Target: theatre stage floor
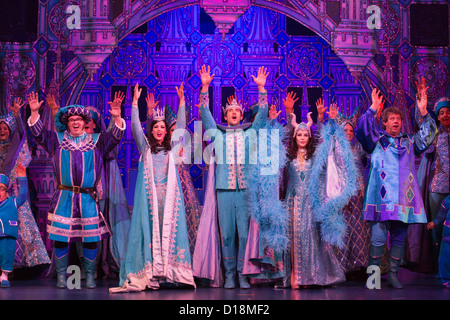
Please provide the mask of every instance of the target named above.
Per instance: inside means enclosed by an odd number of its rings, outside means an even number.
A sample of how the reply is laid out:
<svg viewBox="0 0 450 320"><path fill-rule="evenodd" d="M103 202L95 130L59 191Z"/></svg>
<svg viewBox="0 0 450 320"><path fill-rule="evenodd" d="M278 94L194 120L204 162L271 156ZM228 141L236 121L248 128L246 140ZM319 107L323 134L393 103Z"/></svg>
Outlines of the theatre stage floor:
<svg viewBox="0 0 450 320"><path fill-rule="evenodd" d="M388 288L386 276L382 276L381 290L370 290L365 288L363 281L350 281L331 287L293 290L289 289L274 289L272 285L266 284L254 286L249 290L198 287L194 289L187 288L150 290L142 292L110 294L108 288L118 286L118 280L97 280L97 289L86 289L83 281L81 281L81 289L57 289L55 285L56 279L42 279L38 276L29 278L20 277L12 279L10 288L0 288L0 300L129 300L188 301L224 301L237 300L241 301L252 300L271 301L278 300L282 301L303 300L450 300L450 290L442 286L440 279L436 279L433 275L417 273L401 268L399 278L405 289L397 290Z"/></svg>

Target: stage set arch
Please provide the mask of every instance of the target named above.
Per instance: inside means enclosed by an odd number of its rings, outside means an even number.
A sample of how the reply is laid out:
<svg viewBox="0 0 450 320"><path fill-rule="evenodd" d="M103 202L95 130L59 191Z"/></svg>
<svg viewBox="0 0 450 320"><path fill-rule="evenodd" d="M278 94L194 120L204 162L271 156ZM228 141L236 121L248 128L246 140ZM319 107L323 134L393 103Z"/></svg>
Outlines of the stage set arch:
<svg viewBox="0 0 450 320"><path fill-rule="evenodd" d="M257 98L257 88L251 81L259 66L266 66L270 74L267 85L270 102L280 107L288 92L295 91L300 98L295 106L298 117L305 119L309 110L316 114L315 101L322 96L326 103L336 102L345 117L353 117L369 108L371 88L378 87L387 99L386 107L393 105L400 107L408 121L404 122L404 131L414 131L413 114L415 99L414 81L424 75L430 88L429 104L431 108L437 98L450 94L449 69L448 2L402 0L390 1L346 0L340 1L298 0L197 1L93 0L34 0L25 3L35 5L36 29L24 42L0 41L0 56L2 63L2 106L6 106L14 97L25 97L30 91L37 91L43 100L47 94L55 95L61 106L76 104L95 106L109 123L108 104L118 90L126 93L122 112L129 128L131 115L132 86L138 83L144 90L143 95L154 92L162 105L169 104L176 109L178 104L175 87L184 82L187 104L192 107L188 129L192 132L199 115L197 108L201 84L198 72L202 64L210 65L215 76L211 88L211 108L216 121L223 122L221 110L228 96L235 93L247 109ZM30 138L29 143L33 156L28 172L33 190L32 199L33 210L44 240L49 241L45 231L47 210L55 185L48 155ZM127 130L119 149L118 162L128 202L132 207L139 155L130 130ZM204 164L192 164L190 172L201 201L205 184ZM67 22L73 12L66 13L69 6L80 8L80 29L68 29ZM379 8L381 29L369 28L367 21L373 13L366 10L371 4ZM145 100L140 100L140 115L144 127L146 109ZM52 114L45 103L41 115L47 120ZM278 120L285 122L287 117L283 111ZM29 112L25 109L22 113L25 121Z"/></svg>

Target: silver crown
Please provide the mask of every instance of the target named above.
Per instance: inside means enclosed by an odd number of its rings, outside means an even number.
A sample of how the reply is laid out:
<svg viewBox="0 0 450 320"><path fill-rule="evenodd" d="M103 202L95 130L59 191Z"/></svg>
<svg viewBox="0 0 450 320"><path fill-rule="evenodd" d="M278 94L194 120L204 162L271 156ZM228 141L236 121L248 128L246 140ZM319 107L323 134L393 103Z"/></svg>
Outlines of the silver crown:
<svg viewBox="0 0 450 320"><path fill-rule="evenodd" d="M224 109L224 115L228 110L230 108L237 108L241 111L242 115L244 112L243 107L238 103L236 99L233 99L231 103L232 104L226 104L226 107Z"/></svg>
<svg viewBox="0 0 450 320"><path fill-rule="evenodd" d="M165 120L165 106L161 107L163 108L157 108L154 110L154 114L153 119L157 121L161 121Z"/></svg>

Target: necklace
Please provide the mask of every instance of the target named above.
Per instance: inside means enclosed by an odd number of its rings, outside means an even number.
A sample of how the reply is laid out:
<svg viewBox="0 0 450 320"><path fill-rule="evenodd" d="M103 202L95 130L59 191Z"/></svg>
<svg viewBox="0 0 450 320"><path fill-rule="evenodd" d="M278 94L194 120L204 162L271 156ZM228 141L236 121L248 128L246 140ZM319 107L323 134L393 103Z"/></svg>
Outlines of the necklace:
<svg viewBox="0 0 450 320"><path fill-rule="evenodd" d="M305 148L302 148L298 149L297 155L297 159L300 164L303 164L304 160L305 162L306 156L306 152L307 152Z"/></svg>

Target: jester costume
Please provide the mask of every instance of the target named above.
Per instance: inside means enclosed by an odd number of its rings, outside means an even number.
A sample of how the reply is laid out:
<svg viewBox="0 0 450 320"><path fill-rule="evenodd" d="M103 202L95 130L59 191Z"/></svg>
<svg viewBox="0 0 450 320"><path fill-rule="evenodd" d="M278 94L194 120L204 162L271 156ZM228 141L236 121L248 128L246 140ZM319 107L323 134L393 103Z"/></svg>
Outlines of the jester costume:
<svg viewBox="0 0 450 320"><path fill-rule="evenodd" d="M55 123L58 128L59 132L49 131L45 129L40 117L33 123L28 122L29 127L36 140L48 153L53 159L53 164L57 186L49 208L47 230L50 240L56 241L60 244L75 242L94 243L112 235L100 209L97 193L97 187L100 179L105 157L109 155L119 143L125 129L125 124L123 129L115 125L109 131L99 134L89 134L85 133L77 137L73 136L66 130L68 119L72 116L80 116L86 121L90 120L90 112L82 106L72 105L60 109L55 117ZM61 288L65 287L65 272L68 261L68 246L55 247L55 256L58 279L57 286ZM89 287L95 287L93 274L95 270L97 249L90 249L85 246L83 251L86 274L90 281Z"/></svg>
<svg viewBox="0 0 450 320"><path fill-rule="evenodd" d="M180 180L172 152L163 150L153 153L141 127L137 106L132 107L132 132L141 154L135 191L135 197L127 251L120 272L120 287L110 288L111 293L135 291L141 291L147 288L158 289L161 284L185 284L195 287L186 221L184 202Z"/></svg>

